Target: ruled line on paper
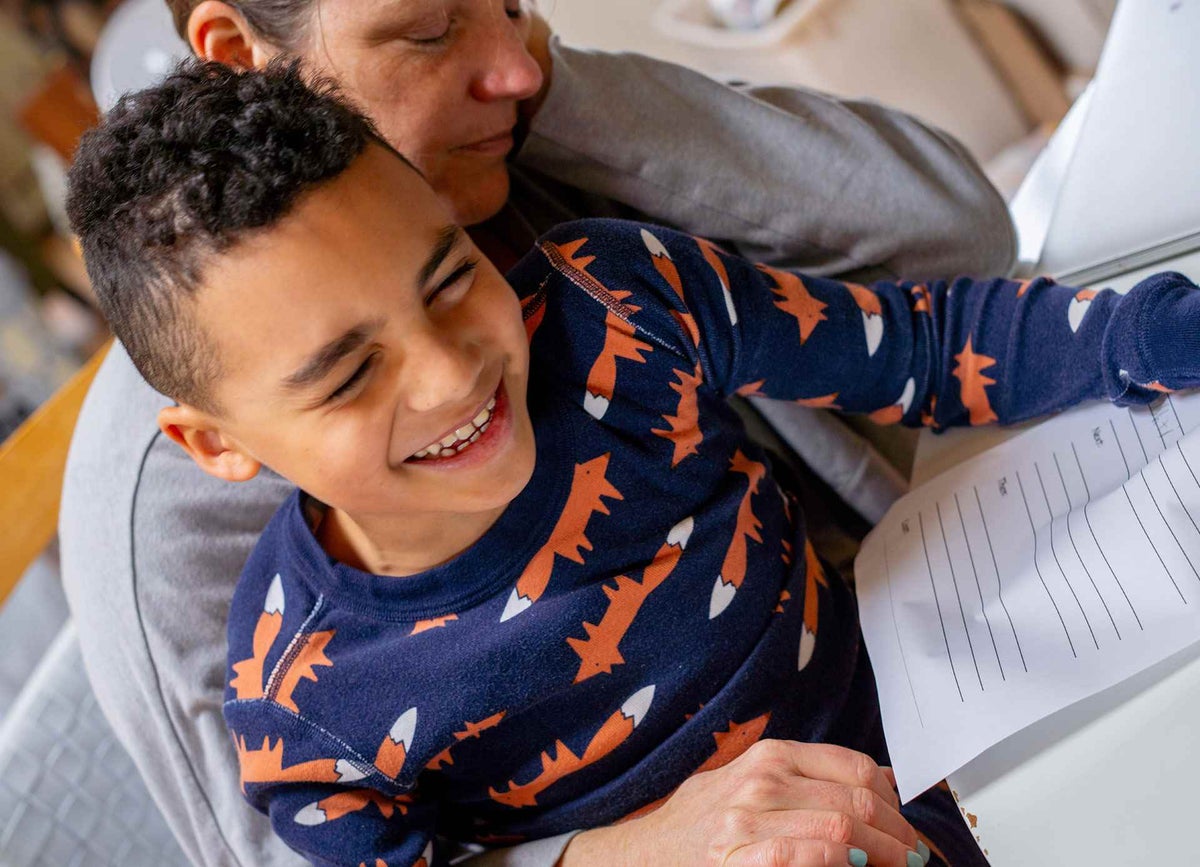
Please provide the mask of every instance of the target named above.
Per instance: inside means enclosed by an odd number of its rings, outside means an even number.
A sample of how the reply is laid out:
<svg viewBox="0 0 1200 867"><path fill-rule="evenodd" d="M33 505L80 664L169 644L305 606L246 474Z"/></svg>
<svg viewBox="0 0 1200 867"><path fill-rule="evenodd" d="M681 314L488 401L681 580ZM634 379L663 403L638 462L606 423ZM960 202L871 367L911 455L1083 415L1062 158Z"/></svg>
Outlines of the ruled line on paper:
<svg viewBox="0 0 1200 867"><path fill-rule="evenodd" d="M1040 718L1111 685L1200 640L1200 605L1189 604L1193 580L1200 599L1200 394L1166 399L1150 411L1095 405L1067 412L940 476L902 498L864 542L856 567L861 618L875 670L887 739L903 798L909 799L994 744Z"/></svg>
<svg viewBox="0 0 1200 867"><path fill-rule="evenodd" d="M1071 448L1082 479L1087 497L1082 510L1089 533L1106 566L1120 590L1134 617L1140 630L1144 631L1144 627L1135 607L1130 599L1127 591L1112 566L1095 532L1090 518L1089 511L1092 499L1087 483L1086 475L1083 470L1075 443L1071 443Z"/></svg>
<svg viewBox="0 0 1200 867"><path fill-rule="evenodd" d="M1068 536L1076 557L1092 585L1097 597L1109 618L1118 640L1121 640L1120 630L1113 615L1090 570L1084 560L1076 543L1070 521L1070 514L1074 508L1057 453L1056 451L1053 455L1055 466L1068 506L1068 512L1065 516Z"/></svg>
<svg viewBox="0 0 1200 867"><path fill-rule="evenodd" d="M998 595L1001 606L1004 611L1014 638L1024 671L1028 673L1028 667L1012 617L1004 600L1003 591L1003 580L997 563L994 549L991 539L987 520L977 486L972 486L988 546L989 552L997 579Z"/></svg>
<svg viewBox="0 0 1200 867"><path fill-rule="evenodd" d="M957 674L939 599L928 550L922 512L918 512L918 520L923 549L930 582L933 592L938 618L942 633L948 658L960 701L965 701Z"/></svg>
<svg viewBox="0 0 1200 867"><path fill-rule="evenodd" d="M1041 472L1039 463L1035 461L1034 466L1035 472L1050 518L1049 535L1052 557L1077 606L1097 650L1099 649L1099 643L1089 618L1077 593L1059 559L1054 539L1054 531L1055 513L1050 503Z"/></svg>
<svg viewBox="0 0 1200 867"><path fill-rule="evenodd" d="M962 528L971 567L980 601L980 610L985 622L1002 680L1007 680L990 620L987 613L987 606L984 597L982 586L976 566L971 543L962 510L958 492L956 490L954 497L956 508Z"/></svg>

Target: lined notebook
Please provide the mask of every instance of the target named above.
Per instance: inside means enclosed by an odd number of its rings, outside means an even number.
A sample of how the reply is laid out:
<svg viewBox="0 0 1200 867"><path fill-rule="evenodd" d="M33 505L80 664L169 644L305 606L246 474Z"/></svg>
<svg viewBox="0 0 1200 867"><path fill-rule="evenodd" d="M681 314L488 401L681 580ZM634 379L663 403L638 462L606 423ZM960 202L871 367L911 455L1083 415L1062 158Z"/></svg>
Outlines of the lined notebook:
<svg viewBox="0 0 1200 867"><path fill-rule="evenodd" d="M1200 640L1200 394L1168 396L1152 408L1129 410L1103 404L1084 406L1051 420L943 474L900 500L865 541L855 566L863 630L875 670L888 742L902 797L909 800L1011 734L1064 707L1115 684Z"/></svg>

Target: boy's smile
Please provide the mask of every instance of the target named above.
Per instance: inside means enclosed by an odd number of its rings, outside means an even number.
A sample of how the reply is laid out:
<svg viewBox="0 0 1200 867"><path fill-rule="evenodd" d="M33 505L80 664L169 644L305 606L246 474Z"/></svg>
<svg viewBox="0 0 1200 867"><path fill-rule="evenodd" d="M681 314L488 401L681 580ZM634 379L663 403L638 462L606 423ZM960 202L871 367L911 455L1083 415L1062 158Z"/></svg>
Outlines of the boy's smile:
<svg viewBox="0 0 1200 867"><path fill-rule="evenodd" d="M334 509L319 531L329 553L354 565L389 574L412 573L448 560L480 537L524 487L534 468L534 441L526 404L528 345L518 298L491 263L482 257L420 175L383 147L374 143L340 176L306 193L278 224L243 237L232 249L211 259L195 302L195 316L221 362L211 393L221 412L208 415L188 406L165 410L161 423L209 471L229 479L250 478L261 462Z"/></svg>

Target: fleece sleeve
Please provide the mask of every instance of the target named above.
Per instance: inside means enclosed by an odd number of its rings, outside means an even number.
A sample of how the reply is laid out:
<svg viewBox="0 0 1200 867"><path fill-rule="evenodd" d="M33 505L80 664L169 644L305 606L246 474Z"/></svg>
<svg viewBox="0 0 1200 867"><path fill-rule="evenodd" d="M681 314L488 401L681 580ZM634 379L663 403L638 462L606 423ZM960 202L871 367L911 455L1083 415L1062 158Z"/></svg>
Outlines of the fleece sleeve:
<svg viewBox="0 0 1200 867"><path fill-rule="evenodd" d="M1125 295L1062 286L1044 278L1020 282L999 279L877 283L865 286L752 264L701 239L655 227L611 221L583 221L558 228L539 245L556 268L575 280L584 271L601 286L637 286L627 303L639 307L629 320L657 344L666 344L699 365L706 382L722 394L756 395L868 414L877 422L943 427L1020 421L1103 396L1122 403L1148 402L1163 391L1200 385L1200 291L1184 276L1167 272L1147 279Z"/></svg>

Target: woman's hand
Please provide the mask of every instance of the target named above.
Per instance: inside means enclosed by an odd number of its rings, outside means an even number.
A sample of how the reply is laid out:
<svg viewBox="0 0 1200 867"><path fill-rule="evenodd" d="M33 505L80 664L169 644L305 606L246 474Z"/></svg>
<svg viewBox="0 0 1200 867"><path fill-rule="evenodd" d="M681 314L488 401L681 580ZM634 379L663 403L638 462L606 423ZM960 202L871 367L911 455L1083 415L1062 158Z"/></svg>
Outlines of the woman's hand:
<svg viewBox="0 0 1200 867"><path fill-rule="evenodd" d="M572 839L560 862L563 867L588 864L729 867L861 867L868 862L874 867L914 867L923 863L916 832L900 813L892 775L864 754L835 746L776 740L758 742L729 765L688 778L657 811L629 822L585 832Z"/></svg>

